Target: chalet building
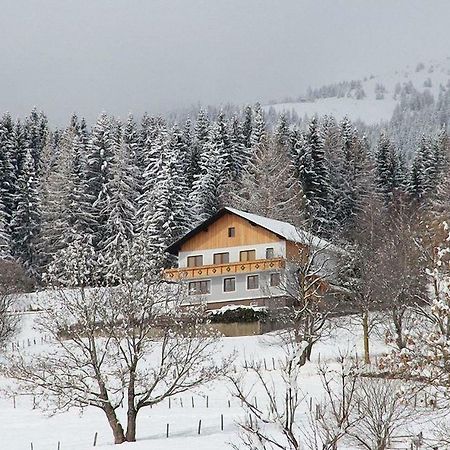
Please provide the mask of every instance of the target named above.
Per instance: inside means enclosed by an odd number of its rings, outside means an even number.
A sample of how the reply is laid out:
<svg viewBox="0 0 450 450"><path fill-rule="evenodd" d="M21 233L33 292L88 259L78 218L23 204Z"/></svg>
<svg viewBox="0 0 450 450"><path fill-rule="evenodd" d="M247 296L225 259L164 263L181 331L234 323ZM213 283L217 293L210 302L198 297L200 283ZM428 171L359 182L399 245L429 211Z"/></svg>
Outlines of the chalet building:
<svg viewBox="0 0 450 450"><path fill-rule="evenodd" d="M293 225L231 208L225 207L170 246L167 251L178 257L178 267L165 270L166 279L174 281L182 280L186 285L189 300L193 303L206 302L208 307L213 309L228 305L280 306L288 301L286 294L286 278L292 265L299 264L299 254L305 254L304 250L311 246L328 250L329 243L307 232L296 229ZM327 258L320 270L333 270Z"/></svg>

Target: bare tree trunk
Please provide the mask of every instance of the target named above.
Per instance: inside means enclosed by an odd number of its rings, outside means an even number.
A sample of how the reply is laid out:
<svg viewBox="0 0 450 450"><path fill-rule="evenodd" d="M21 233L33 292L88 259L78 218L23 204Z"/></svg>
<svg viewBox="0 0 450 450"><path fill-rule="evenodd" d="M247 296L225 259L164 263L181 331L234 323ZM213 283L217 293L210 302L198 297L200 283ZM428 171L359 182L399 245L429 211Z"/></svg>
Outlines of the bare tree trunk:
<svg viewBox="0 0 450 450"><path fill-rule="evenodd" d="M119 444L124 443L126 440L123 428L118 419L114 409L110 405L106 405L104 409L106 415L110 426L112 430L114 438L114 443Z"/></svg>
<svg viewBox="0 0 450 450"><path fill-rule="evenodd" d="M314 343L310 342L305 350L305 353L307 361L311 361L311 356L312 352L313 344Z"/></svg>
<svg viewBox="0 0 450 450"><path fill-rule="evenodd" d="M369 335L369 321L368 312L366 309L363 313L362 318L363 331L364 349L364 360L366 364L370 364L370 356Z"/></svg>
<svg viewBox="0 0 450 450"><path fill-rule="evenodd" d="M406 347L403 337L403 322L402 318L403 314L399 312L397 308L393 308L393 321L394 327L396 334L396 339L395 337L397 348L402 349Z"/></svg>
<svg viewBox="0 0 450 450"><path fill-rule="evenodd" d="M138 412L135 406L135 365L130 369L130 377L129 384L127 392L127 403L128 407L127 414L127 423L126 440L129 442L136 442L136 421Z"/></svg>
<svg viewBox="0 0 450 450"><path fill-rule="evenodd" d="M127 422L126 441L129 442L135 442L136 440L136 426L137 412L135 408L129 406L127 414Z"/></svg>

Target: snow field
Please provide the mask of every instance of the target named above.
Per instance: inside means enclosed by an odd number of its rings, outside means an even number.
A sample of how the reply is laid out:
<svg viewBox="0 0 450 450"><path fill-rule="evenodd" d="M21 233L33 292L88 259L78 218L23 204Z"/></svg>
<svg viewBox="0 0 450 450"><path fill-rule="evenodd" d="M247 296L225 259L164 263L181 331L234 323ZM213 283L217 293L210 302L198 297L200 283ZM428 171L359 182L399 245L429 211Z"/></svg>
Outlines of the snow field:
<svg viewBox="0 0 450 450"><path fill-rule="evenodd" d="M138 442L122 444L120 449L146 450L227 449L238 439L238 428L236 423L243 415L240 402L231 395L229 384L223 379L201 389L168 399L152 408L143 409L138 416ZM102 411L90 408L81 413L77 410L51 416L33 407L33 398L29 396L15 397L15 406L12 398L3 396L0 400L0 450L29 450L33 442L33 450L58 450L58 441L62 450L93 450L94 435L98 432L96 448L114 449L111 432ZM350 328L336 330L324 341L318 344L313 352L313 361L302 368L302 377L300 381L305 398L300 410L299 420L307 424L310 406L322 400L322 388L317 373L318 358L332 367L339 353L348 351L362 355L362 339L360 328L354 323ZM224 338L222 353L236 352L235 370L243 376L249 389L255 384L254 374L242 367L258 364L267 368L267 374L276 378L278 370L273 371L273 363L277 366L283 354L279 347L272 345L270 335L249 337ZM24 338L34 332L32 324L35 314L25 314L23 321L23 330L20 336ZM374 338L372 351L375 356L386 348L381 340ZM264 395L256 390L252 392L259 405L263 404ZM125 424L126 408L119 408L119 417ZM42 346L38 343L32 350L37 352ZM223 430L221 430L221 418L223 414ZM165 436L169 423L169 437ZM201 419L200 435L197 430Z"/></svg>

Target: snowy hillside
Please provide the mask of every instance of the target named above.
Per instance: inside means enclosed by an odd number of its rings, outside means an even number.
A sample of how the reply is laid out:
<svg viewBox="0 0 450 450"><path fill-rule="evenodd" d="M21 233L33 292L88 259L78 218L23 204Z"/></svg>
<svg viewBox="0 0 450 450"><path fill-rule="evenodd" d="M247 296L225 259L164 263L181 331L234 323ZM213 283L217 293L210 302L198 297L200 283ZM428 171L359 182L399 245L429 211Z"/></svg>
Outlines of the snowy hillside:
<svg viewBox="0 0 450 450"><path fill-rule="evenodd" d="M295 113L301 118L306 115L310 117L316 114L321 115L333 115L339 120L347 115L352 121L360 120L369 125L390 120L396 106L400 103L402 90L411 85L419 92L429 91L436 100L440 90L448 89L450 77L450 57L442 61L430 61L416 64L394 72L377 75L370 75L361 80L339 83L316 89L309 89L307 94L295 101L281 102L265 106L266 110L273 108L276 113L287 111Z"/></svg>
<svg viewBox="0 0 450 450"><path fill-rule="evenodd" d="M210 386L173 398L170 404L166 401L144 412L139 419L138 443L123 444L120 448L138 450L212 449L223 450L230 449L229 442L237 442L238 432L236 422L243 414L239 401L230 394L231 385L223 381ZM1 449L14 450L30 449L32 442L34 450L57 450L59 441L61 450L90 450L97 432L97 448L113 449L111 432L101 411L94 408L88 409L82 414L74 409L68 412L51 416L33 407L33 398L30 396L0 397ZM318 345L314 354L314 363L304 367L302 381L307 397L302 405L302 420L307 421L307 411L311 396L314 403L322 399L323 392L316 371L317 357L333 365L338 353L348 351L362 354L362 339L360 327L355 326L352 331L340 330L326 341ZM228 338L223 339L223 354L236 350L239 355L236 364L237 368L244 365L244 361L268 361L268 370L271 374L273 361L278 364L279 359L285 356L277 346L269 345L271 341L267 336ZM36 314L25 314L22 321L23 329L17 340L24 340L37 337L32 325ZM374 341L373 354L380 354L385 348L382 342ZM260 401L264 398L262 392L254 392L255 397ZM118 412L121 418L125 417L127 411L121 407ZM39 339L33 347L38 352L42 347ZM199 419L202 421L201 435L198 434ZM0 379L0 387L4 386L7 381ZM221 428L221 415L223 415L223 432ZM165 436L169 423L169 438Z"/></svg>

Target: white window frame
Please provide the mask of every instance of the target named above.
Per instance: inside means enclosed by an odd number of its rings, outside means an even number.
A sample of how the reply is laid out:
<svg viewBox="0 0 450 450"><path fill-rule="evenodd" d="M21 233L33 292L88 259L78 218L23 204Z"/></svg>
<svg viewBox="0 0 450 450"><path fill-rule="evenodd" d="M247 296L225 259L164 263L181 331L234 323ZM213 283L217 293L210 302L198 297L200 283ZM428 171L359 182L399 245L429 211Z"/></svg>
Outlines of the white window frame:
<svg viewBox="0 0 450 450"><path fill-rule="evenodd" d="M204 264L204 255L202 254L196 254L194 255L188 255L186 258L186 267L189 268L202 267ZM189 258L197 258L200 257L202 258L202 263L199 267L198 265L193 266L189 266Z"/></svg>
<svg viewBox="0 0 450 450"><path fill-rule="evenodd" d="M199 280L190 280L188 283L188 295L197 296L204 296L211 295L212 289L212 284L211 279L203 279ZM195 283L198 282L209 282L209 288L210 288L208 293L200 293L202 292L196 293L191 293L190 290L190 285L191 283Z"/></svg>
<svg viewBox="0 0 450 450"><path fill-rule="evenodd" d="M224 277L223 280L222 284L222 288L224 293L236 292L236 277ZM234 290L225 290L225 280L227 280L228 279L233 279L234 281Z"/></svg>
<svg viewBox="0 0 450 450"><path fill-rule="evenodd" d="M250 274L246 276L246 290L248 291L252 291L259 290L260 288L260 275L258 274ZM255 288L249 288L248 285L249 287L248 281L249 277L257 277L258 282L258 286Z"/></svg>
<svg viewBox="0 0 450 450"><path fill-rule="evenodd" d="M247 249L239 250L239 262L245 263L254 261L258 260L257 249L258 248L245 248ZM241 261L241 253L243 252L247 252L249 251L254 251L255 253L255 258L256 259L252 260Z"/></svg>

